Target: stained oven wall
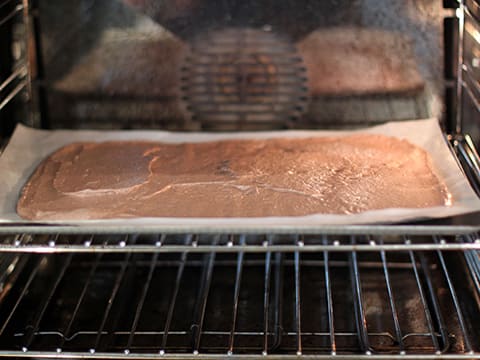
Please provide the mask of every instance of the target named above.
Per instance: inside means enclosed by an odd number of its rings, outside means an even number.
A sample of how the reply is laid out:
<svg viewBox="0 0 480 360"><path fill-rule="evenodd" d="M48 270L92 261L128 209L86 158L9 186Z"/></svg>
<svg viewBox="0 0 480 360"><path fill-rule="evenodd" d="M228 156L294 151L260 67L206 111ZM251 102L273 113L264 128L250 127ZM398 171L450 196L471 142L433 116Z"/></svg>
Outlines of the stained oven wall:
<svg viewBox="0 0 480 360"><path fill-rule="evenodd" d="M42 56L45 67L44 86L47 94L48 122L51 127L139 128L198 129L206 128L204 122L192 116L189 101L182 92L182 68L186 57L191 56L191 44L202 34L227 28L251 28L269 31L291 42L299 49L301 58L314 59L307 64L308 104L299 116L284 124L275 122L272 127L315 128L350 127L387 121L444 115L443 37L443 19L452 12L443 8L442 1L420 0L376 0L280 1L216 1L201 0L175 1L117 0L105 1L79 0L73 1L51 0L39 2ZM332 65L322 62L332 47L324 39L340 37L343 43L330 51L341 59L341 64L333 67L334 72L348 84L336 91L324 84L336 81L337 75L332 76ZM351 89L349 83L366 83L376 76L385 76L384 82L398 81L389 88ZM401 79L389 80L390 73L401 73ZM315 92L317 85L323 90ZM415 81L417 75L422 82Z"/></svg>

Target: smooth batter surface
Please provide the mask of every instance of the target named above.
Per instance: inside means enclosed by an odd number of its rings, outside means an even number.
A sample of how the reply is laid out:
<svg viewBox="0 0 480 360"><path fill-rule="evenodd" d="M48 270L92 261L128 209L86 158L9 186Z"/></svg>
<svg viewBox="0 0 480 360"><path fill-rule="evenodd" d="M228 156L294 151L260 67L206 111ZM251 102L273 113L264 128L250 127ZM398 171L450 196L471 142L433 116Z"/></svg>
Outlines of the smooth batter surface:
<svg viewBox="0 0 480 360"><path fill-rule="evenodd" d="M381 135L362 134L345 137L327 137L292 139L287 138L263 140L230 140L215 142L175 144L136 142L74 143L55 152L38 167L24 188L17 205L17 211L23 218L35 220L69 220L147 217L242 217L297 216L319 213L328 214L347 214L386 208L420 208L451 204L451 198L444 184L434 173L429 155L423 150L405 141Z"/></svg>

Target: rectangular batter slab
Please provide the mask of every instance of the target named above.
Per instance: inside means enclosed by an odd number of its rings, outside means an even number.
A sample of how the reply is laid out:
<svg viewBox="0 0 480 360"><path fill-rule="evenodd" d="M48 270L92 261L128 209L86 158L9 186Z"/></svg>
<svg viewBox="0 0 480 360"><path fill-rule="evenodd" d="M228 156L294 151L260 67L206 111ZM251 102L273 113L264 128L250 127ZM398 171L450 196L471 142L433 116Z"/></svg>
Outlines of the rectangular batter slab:
<svg viewBox="0 0 480 360"><path fill-rule="evenodd" d="M371 210L394 208L426 208L452 205L453 199L442 180L437 176L429 154L419 147L405 140L378 134L357 134L343 137L286 138L244 140L228 140L197 143L170 144L158 142L136 141L84 142L67 145L49 156L35 171L23 189L17 205L17 212L21 217L31 220L80 220L148 217L199 218L304 216L314 214L356 214Z"/></svg>

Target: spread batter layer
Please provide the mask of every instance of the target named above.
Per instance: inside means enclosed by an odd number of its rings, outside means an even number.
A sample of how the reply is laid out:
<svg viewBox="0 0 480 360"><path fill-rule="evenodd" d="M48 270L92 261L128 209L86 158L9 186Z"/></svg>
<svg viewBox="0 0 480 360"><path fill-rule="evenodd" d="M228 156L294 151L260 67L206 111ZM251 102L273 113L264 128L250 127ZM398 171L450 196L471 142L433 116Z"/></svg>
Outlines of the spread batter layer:
<svg viewBox="0 0 480 360"><path fill-rule="evenodd" d="M60 149L41 163L23 189L17 205L18 214L28 220L75 220L143 217L242 217L299 216L319 213L328 214L347 214L386 208L419 208L447 205L452 202L446 187L435 174L428 152L406 141L381 135L360 134L344 137L286 138L259 140L229 140L213 142L174 144L133 141L95 143L74 143Z"/></svg>

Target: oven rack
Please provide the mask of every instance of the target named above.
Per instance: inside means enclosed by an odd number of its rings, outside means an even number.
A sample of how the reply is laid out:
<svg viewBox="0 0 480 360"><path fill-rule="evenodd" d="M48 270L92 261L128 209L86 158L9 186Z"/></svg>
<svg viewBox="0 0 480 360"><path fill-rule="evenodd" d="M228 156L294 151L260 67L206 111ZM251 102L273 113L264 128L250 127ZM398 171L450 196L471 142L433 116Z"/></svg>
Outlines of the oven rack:
<svg viewBox="0 0 480 360"><path fill-rule="evenodd" d="M129 233L121 229L116 233L76 234L72 233L40 234L14 233L0 236L0 253L40 253L44 254L65 253L173 253L177 252L196 253L214 252L219 253L237 253L241 252L252 253L290 252L311 253L326 251L340 252L401 251L453 250L480 250L480 238L479 231L473 231L473 228L445 227L437 227L433 234L431 227L389 227L388 231L382 232L382 227L370 228L371 232L361 227L332 228L320 233L283 233L274 232L237 234L233 233L161 233L149 232Z"/></svg>
<svg viewBox="0 0 480 360"><path fill-rule="evenodd" d="M6 118L12 114L6 109L12 102L21 97L24 102L31 101L33 97L32 86L32 77L36 71L33 61L35 54L35 43L34 39L31 35L33 26L30 0L0 0L0 33L6 40L11 36L12 43L5 43L11 47L9 48L2 46L2 58L5 67L10 66L12 70L7 74L0 75L0 111L7 115L3 120L6 122L10 120ZM20 116L29 118L26 123L34 126L33 113L27 114L21 114Z"/></svg>
<svg viewBox="0 0 480 360"><path fill-rule="evenodd" d="M0 357L81 358L171 359L210 358L251 359L261 357L270 359L319 358L356 359L360 358L383 359L480 359L477 323L480 315L480 254L476 251L406 251L396 252L376 249L365 252L318 252L313 254L280 252L224 254L214 252L199 254L180 252L165 254L126 253L122 254L12 254L1 258L3 294L0 300ZM318 311L307 311L314 306Z"/></svg>
<svg viewBox="0 0 480 360"><path fill-rule="evenodd" d="M467 134L450 138L453 149L457 156L457 159L461 168L462 168L475 192L480 196L480 157L471 137Z"/></svg>
<svg viewBox="0 0 480 360"><path fill-rule="evenodd" d="M0 111L14 98L23 90L27 87L28 83L27 75L28 69L26 62L22 61L11 73L12 74L1 81L0 86ZM3 26L9 25L10 22L14 22L17 18L21 16L24 10L24 4L19 0L15 1L9 0L0 1L0 27Z"/></svg>
<svg viewBox="0 0 480 360"><path fill-rule="evenodd" d="M4 229L0 226L0 253L128 253L170 253L174 252L203 253L207 252L230 253L244 252L255 253L280 252L313 252L326 251L345 252L391 251L460 250L480 250L480 228L469 226L357 226L302 228L267 228L236 231L236 229L180 228L149 227L143 228L119 227L113 229L109 227L99 228L49 227L42 231L37 228L22 227L16 228L9 227Z"/></svg>

